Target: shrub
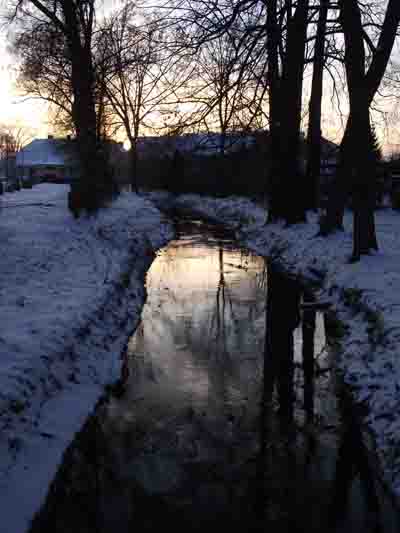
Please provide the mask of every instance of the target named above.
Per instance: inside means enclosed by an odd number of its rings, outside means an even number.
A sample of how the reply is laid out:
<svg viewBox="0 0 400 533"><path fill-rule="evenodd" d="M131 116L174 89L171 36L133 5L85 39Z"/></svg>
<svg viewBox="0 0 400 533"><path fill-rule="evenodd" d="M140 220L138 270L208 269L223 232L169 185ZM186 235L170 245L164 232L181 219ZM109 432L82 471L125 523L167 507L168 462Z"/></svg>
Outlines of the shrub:
<svg viewBox="0 0 400 533"><path fill-rule="evenodd" d="M390 194L390 197L391 205L393 209L400 210L400 191L399 189L395 189L397 190L393 190Z"/></svg>

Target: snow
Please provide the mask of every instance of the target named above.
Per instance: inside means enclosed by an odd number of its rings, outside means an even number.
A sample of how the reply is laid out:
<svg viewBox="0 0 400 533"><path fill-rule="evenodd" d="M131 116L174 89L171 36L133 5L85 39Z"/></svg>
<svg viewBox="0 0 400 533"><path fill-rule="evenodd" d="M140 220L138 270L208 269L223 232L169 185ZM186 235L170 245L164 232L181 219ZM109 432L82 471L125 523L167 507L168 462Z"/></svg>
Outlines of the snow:
<svg viewBox="0 0 400 533"><path fill-rule="evenodd" d="M130 335L138 322L145 295L143 276L154 256L155 250L165 244L173 235L171 227L151 203L132 194L125 193L110 207L94 217L75 220L66 208L68 186L43 184L32 189L3 195L0 200L0 241L2 245L0 276L0 471L1 532L20 533L26 530L33 515L43 502L64 450L104 392L105 385L115 382L120 374L120 355Z"/></svg>
<svg viewBox="0 0 400 533"><path fill-rule="evenodd" d="M200 156L211 156L216 154L221 150L223 139L222 135L218 133L191 133L187 134L174 136L153 136L139 137L137 147L139 152L144 156L158 155L162 154L172 156L177 149L181 154L194 154ZM256 143L256 139L254 135L245 135L229 132L224 139L224 148L226 152L233 152L245 148L249 148Z"/></svg>
<svg viewBox="0 0 400 533"><path fill-rule="evenodd" d="M400 260L400 214L389 208L378 210L376 214L377 233L380 251L369 256L364 256L359 263L348 263L352 250L352 218L350 212L345 215L345 230L325 238L316 236L319 230L317 215L309 215L308 223L287 227L279 223L266 225L266 210L248 199L239 198L213 199L187 195L176 199L174 208L230 226L242 242L255 252L282 266L290 274L315 286L315 294L318 300L330 304L333 312L346 329L346 333L340 344L338 355L338 367L352 394L354 400L366 413L363 422L363 428L368 442L373 441L371 455L376 461L384 484L396 499L400 498Z"/></svg>
<svg viewBox="0 0 400 533"><path fill-rule="evenodd" d="M400 496L400 371L399 354L400 332L400 216L388 208L377 212L377 230L381 251L354 264L347 263L352 251L351 216L346 214L345 231L326 238L316 237L318 229L316 217L310 216L309 223L286 228L281 224L265 224L266 214L263 207L243 198L214 199L187 195L174 199L166 194L151 194L146 197L125 193L108 208L94 217L75 220L66 208L68 187L64 185L42 184L31 189L3 195L0 199L0 240L2 247L0 274L0 478L1 533L23 533L45 498L50 483L62 458L63 452L103 394L106 386L118 379L121 366L120 355L138 322L145 295L144 274L157 249L173 237L172 229L155 206L170 207L228 225L234 229L238 238L254 251L282 265L289 273L313 284L318 300L331 307L341 322L349 327L339 349L339 365L356 401L368 408L364 426L375 443L377 458L386 480L395 495Z"/></svg>

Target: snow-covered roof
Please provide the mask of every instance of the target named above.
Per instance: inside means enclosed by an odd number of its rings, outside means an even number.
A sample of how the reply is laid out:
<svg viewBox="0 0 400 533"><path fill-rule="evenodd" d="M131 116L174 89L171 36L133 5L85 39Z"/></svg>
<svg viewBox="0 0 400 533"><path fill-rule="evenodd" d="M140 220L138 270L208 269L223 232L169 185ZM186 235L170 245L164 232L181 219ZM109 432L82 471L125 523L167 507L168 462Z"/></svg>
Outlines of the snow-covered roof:
<svg viewBox="0 0 400 533"><path fill-rule="evenodd" d="M228 133L223 141L223 136L218 133L191 133L189 134L170 136L155 136L139 137L137 145L139 153L152 155L155 153L167 155L172 155L176 149L182 153L209 156L214 155L220 152L222 144L224 142L225 152L231 152L244 147L249 147L255 143L255 135L245 135L238 133Z"/></svg>
<svg viewBox="0 0 400 533"><path fill-rule="evenodd" d="M68 156L65 149L68 141L61 139L35 139L29 144L17 153L16 165L24 167L29 166L63 166L67 163Z"/></svg>
<svg viewBox="0 0 400 533"><path fill-rule="evenodd" d="M35 139L29 144L17 153L16 161L16 165L20 167L45 166L71 166L78 162L76 151L73 140L60 138L48 138L46 139ZM111 158L116 157L125 152L121 144L110 140L107 144L111 150Z"/></svg>
<svg viewBox="0 0 400 533"><path fill-rule="evenodd" d="M224 153L231 153L244 148L249 148L255 145L257 138L260 134L268 137L269 131L257 131L253 133L244 134L240 132L228 132L223 140L221 133L192 133L180 135L172 135L139 137L137 147L140 154L152 156L156 154L161 155L172 155L176 149L183 154L192 154L204 156L211 156L220 153L224 141ZM335 162L338 156L339 148L336 144L322 137L321 142L321 157Z"/></svg>

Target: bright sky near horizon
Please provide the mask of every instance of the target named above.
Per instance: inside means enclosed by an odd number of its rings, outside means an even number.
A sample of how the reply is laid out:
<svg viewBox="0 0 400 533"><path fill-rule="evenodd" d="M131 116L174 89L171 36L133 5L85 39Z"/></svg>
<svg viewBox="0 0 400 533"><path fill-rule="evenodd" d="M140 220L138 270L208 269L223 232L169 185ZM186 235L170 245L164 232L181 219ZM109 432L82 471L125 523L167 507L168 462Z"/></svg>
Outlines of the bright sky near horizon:
<svg viewBox="0 0 400 533"><path fill-rule="evenodd" d="M0 124L20 124L37 130L39 135L45 135L47 131L47 109L43 102L28 100L18 97L15 87L16 72L14 60L7 51L7 38L4 30L0 37L0 71L1 75L0 92Z"/></svg>
<svg viewBox="0 0 400 533"><path fill-rule="evenodd" d="M53 133L51 125L48 123L47 106L44 102L25 98L19 96L15 86L17 72L16 58L12 57L7 50L8 42L8 37L12 31L12 27L6 27L4 24L0 29L0 124L12 125L16 124L32 129L35 136L44 137ZM104 13L116 8L121 7L125 0L102 0L102 9ZM4 14L4 8L8 6L6 0L0 0L0 17Z"/></svg>

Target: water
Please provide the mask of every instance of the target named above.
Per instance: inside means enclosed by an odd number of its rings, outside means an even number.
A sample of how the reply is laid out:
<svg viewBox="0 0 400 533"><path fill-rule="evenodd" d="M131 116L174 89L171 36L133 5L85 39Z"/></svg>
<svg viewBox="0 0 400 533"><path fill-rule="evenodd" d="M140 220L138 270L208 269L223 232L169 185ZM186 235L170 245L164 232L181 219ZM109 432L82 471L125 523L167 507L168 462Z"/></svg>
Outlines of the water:
<svg viewBox="0 0 400 533"><path fill-rule="evenodd" d="M315 350L317 372L313 434L306 427L303 405L303 376L300 368L302 344L301 327L294 331L295 389L294 421L298 431L288 439L274 416L268 418L262 409L266 295L268 280L266 264L263 259L237 248L225 234L198 224L180 225L180 237L161 250L148 273L146 282L148 294L140 325L130 340L124 359L123 379L118 391L101 404L68 451L42 511L33 524L31 532L89 532L114 533L155 531L167 527L178 533L224 527L233 531L282 531L283 526L290 531L328 531L331 523L328 511L331 507L340 436L337 403L325 340L322 314L317 314ZM366 510L361 486L352 492L353 508L333 531L351 531L368 533ZM262 420L268 420L267 431L262 432Z"/></svg>

